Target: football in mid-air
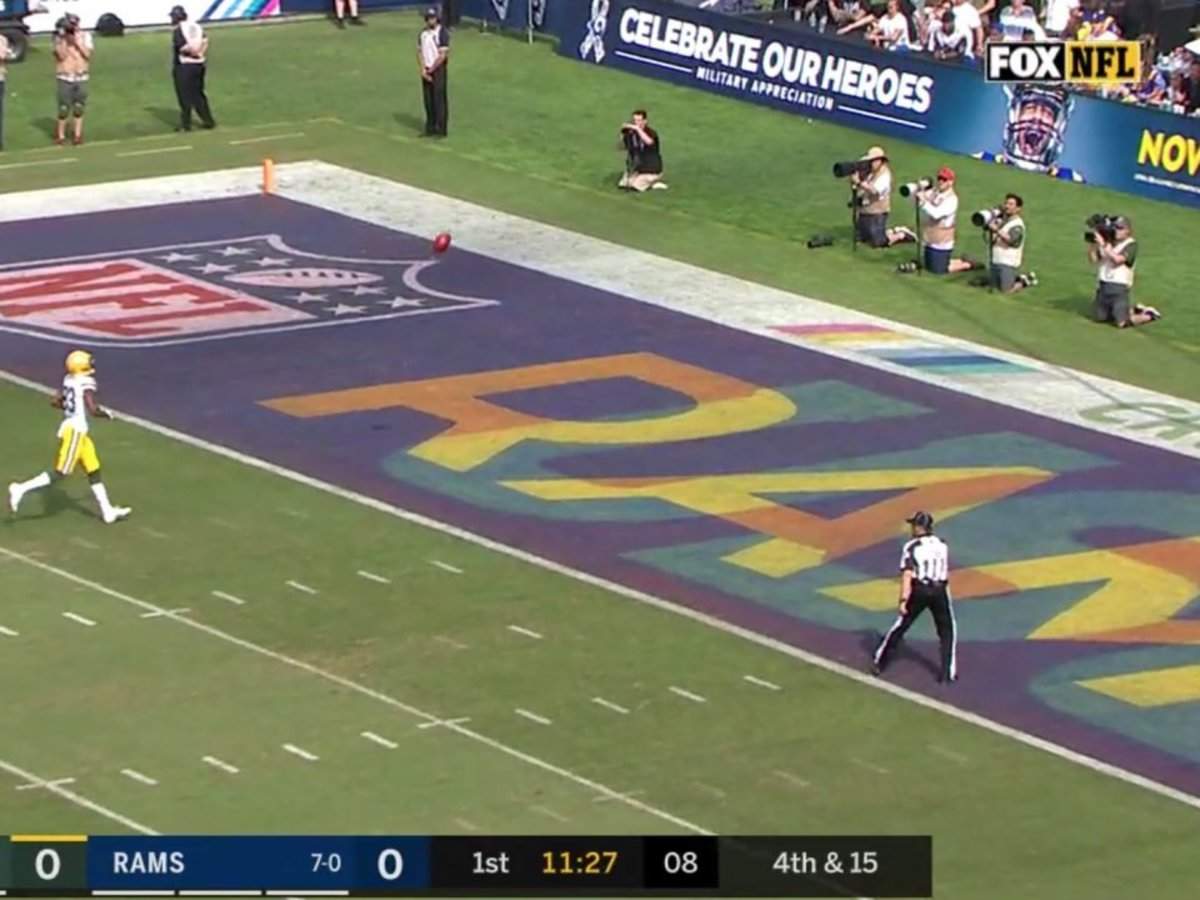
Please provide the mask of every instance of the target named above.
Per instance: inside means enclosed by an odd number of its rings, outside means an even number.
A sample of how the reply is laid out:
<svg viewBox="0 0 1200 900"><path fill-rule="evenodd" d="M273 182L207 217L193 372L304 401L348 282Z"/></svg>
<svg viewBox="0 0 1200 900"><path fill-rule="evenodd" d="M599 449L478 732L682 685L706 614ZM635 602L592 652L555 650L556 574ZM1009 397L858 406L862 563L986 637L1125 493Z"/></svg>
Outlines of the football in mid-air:
<svg viewBox="0 0 1200 900"><path fill-rule="evenodd" d="M434 237L433 244L433 249L435 253L444 253L450 247L452 240L451 235L446 232L441 232Z"/></svg>
<svg viewBox="0 0 1200 900"><path fill-rule="evenodd" d="M270 269L227 276L226 280L234 283L266 287L276 287L301 289L323 287L351 287L376 282L382 280L381 276L373 273L339 269L321 268L283 268Z"/></svg>

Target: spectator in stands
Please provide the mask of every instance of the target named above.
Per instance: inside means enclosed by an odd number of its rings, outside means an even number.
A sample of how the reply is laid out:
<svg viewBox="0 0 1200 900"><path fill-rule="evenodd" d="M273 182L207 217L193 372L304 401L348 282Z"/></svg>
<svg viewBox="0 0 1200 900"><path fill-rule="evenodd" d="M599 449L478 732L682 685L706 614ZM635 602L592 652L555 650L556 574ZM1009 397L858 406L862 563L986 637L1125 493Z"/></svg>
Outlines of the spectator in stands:
<svg viewBox="0 0 1200 900"><path fill-rule="evenodd" d="M1167 87L1163 101L1164 108L1180 114L1186 114L1190 91L1188 79L1182 70L1175 70L1170 74Z"/></svg>
<svg viewBox="0 0 1200 900"><path fill-rule="evenodd" d="M907 51L911 45L909 22L901 9L900 0L888 0L885 14L875 20L867 35L868 41L878 48L893 51Z"/></svg>
<svg viewBox="0 0 1200 900"><path fill-rule="evenodd" d="M1129 92L1127 96L1122 99L1148 105L1160 105L1166 97L1168 82L1166 75L1162 68L1151 64L1152 58L1147 55L1144 59L1144 76L1142 82Z"/></svg>
<svg viewBox="0 0 1200 900"><path fill-rule="evenodd" d="M1062 40L1086 40L1089 32L1089 27L1083 22L1083 11L1078 5L1069 9L1067 22L1062 35Z"/></svg>
<svg viewBox="0 0 1200 900"><path fill-rule="evenodd" d="M1035 40L1044 40L1046 36L1038 22L1034 10L1023 0L1012 0L1011 5L1001 12L999 18L1002 40L1007 41L1022 41L1026 39L1025 31L1032 31Z"/></svg>
<svg viewBox="0 0 1200 900"><path fill-rule="evenodd" d="M863 29L868 28L875 23L875 16L869 8L863 8L861 14L856 18L847 24L837 29L836 34L841 35L845 35Z"/></svg>
<svg viewBox="0 0 1200 900"><path fill-rule="evenodd" d="M984 35L981 18L975 7L965 0L953 0L952 12L959 29L967 33L970 37L970 44L965 56L971 58L981 55L984 41Z"/></svg>
<svg viewBox="0 0 1200 900"><path fill-rule="evenodd" d="M1079 0L1046 0L1044 8L1044 26L1045 34L1050 38L1062 38L1066 35L1068 23L1071 12L1079 7Z"/></svg>
<svg viewBox="0 0 1200 900"><path fill-rule="evenodd" d="M1108 12L1104 5L1102 0L1086 0L1081 8L1083 25L1085 30L1083 40L1113 40L1119 37L1115 20Z"/></svg>
<svg viewBox="0 0 1200 900"><path fill-rule="evenodd" d="M338 28L345 28L345 19L348 6L350 16L350 21L352 25L359 26L366 24L359 18L359 0L335 0L335 17Z"/></svg>
<svg viewBox="0 0 1200 900"><path fill-rule="evenodd" d="M622 125L620 131L621 147L626 153L626 171L617 185L622 189L643 192L652 189L667 189L667 184L662 181L663 165L659 134L647 122L647 111L639 109L632 113L631 121Z"/></svg>
<svg viewBox="0 0 1200 900"><path fill-rule="evenodd" d="M1191 64L1187 82L1187 90L1184 103L1186 114L1194 114L1200 110L1200 58L1194 58Z"/></svg>
<svg viewBox="0 0 1200 900"><path fill-rule="evenodd" d="M947 61L957 61L969 57L972 40L971 35L956 24L956 20L952 11L947 11L942 15L941 27L931 31L926 49L935 59Z"/></svg>
<svg viewBox="0 0 1200 900"><path fill-rule="evenodd" d="M802 7L794 16L798 20L802 19L806 21L809 27L814 29L823 34L827 28L829 17L828 0L804 0Z"/></svg>
<svg viewBox="0 0 1200 900"><path fill-rule="evenodd" d="M913 21L916 32L916 42L919 48L928 48L930 38L933 32L941 27L941 21L945 13L950 10L950 0L928 0L914 12Z"/></svg>
<svg viewBox="0 0 1200 900"><path fill-rule="evenodd" d="M826 0L829 21L831 19L838 34L843 33L842 29L855 23L862 19L867 10L863 0Z"/></svg>

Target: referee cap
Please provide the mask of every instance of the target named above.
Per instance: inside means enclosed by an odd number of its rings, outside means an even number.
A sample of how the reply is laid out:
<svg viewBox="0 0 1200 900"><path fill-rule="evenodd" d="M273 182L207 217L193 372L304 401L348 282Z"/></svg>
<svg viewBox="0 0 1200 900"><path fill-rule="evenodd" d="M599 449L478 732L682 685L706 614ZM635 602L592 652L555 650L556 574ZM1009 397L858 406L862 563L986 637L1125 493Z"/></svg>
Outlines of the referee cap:
<svg viewBox="0 0 1200 900"><path fill-rule="evenodd" d="M933 527L934 519L930 513L923 511L918 511L906 520L908 524L930 529Z"/></svg>
<svg viewBox="0 0 1200 900"><path fill-rule="evenodd" d="M424 11L424 18L427 20L432 18L440 20L440 12L437 7L431 6Z"/></svg>

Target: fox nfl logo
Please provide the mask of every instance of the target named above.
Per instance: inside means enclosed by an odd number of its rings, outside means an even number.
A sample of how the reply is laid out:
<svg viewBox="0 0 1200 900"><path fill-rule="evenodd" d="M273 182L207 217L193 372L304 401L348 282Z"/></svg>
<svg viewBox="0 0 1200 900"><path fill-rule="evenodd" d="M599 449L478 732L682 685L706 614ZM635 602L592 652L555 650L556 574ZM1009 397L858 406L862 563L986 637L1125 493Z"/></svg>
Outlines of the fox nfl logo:
<svg viewBox="0 0 1200 900"><path fill-rule="evenodd" d="M1064 42L989 42L985 48L985 79L990 82L1056 84L1107 85L1122 83L1135 85L1141 81L1141 43L1134 41L1085 42L1068 41Z"/></svg>

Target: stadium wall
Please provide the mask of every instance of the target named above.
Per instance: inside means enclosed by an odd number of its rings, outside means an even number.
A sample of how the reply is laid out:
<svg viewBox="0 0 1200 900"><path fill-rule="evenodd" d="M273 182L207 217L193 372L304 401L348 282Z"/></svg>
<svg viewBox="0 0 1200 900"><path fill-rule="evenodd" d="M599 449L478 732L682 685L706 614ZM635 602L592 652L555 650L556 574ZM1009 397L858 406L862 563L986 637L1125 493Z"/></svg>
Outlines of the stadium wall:
<svg viewBox="0 0 1200 900"><path fill-rule="evenodd" d="M889 53L807 32L651 0L549 0L548 17L559 40L559 52L574 59L694 87L802 115L931 145L940 149L1181 204L1200 207L1200 119L1049 88L1010 87L987 83L976 69L940 63L907 54Z"/></svg>

